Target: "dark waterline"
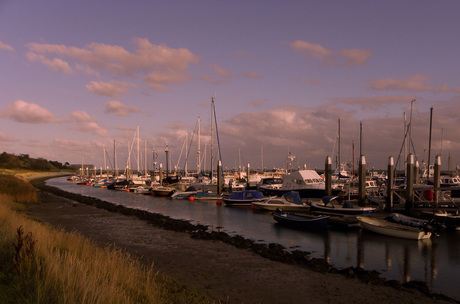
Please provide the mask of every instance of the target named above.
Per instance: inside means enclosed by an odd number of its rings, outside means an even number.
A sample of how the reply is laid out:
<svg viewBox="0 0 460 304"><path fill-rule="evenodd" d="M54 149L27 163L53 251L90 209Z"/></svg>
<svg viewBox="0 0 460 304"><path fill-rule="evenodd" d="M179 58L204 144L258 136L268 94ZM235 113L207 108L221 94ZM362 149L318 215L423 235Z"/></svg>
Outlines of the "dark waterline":
<svg viewBox="0 0 460 304"><path fill-rule="evenodd" d="M330 229L324 233L316 233L291 229L276 224L270 213L255 213L248 207L235 208L216 205L215 202L190 202L186 200L175 200L96 188L73 184L62 177L48 180L47 184L69 192L96 198L128 207L166 215L172 218L186 220L193 223L207 225L214 230L221 229L231 235L239 235L263 243L277 243L291 249L296 249L311 252L311 257L326 259L329 263L337 268L359 267L380 272L381 276L389 280L397 280L403 283L410 281L424 281L433 292L441 293L456 299L460 299L460 292L457 287L460 268L460 232L443 233L440 237L422 241L407 240L382 236L358 229L343 231Z"/></svg>

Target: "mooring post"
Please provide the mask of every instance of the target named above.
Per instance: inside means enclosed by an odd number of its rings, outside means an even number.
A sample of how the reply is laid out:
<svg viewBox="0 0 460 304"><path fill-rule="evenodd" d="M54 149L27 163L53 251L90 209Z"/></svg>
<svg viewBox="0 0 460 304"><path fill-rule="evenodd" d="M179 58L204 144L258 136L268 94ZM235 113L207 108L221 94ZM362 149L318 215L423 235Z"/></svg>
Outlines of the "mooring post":
<svg viewBox="0 0 460 304"><path fill-rule="evenodd" d="M434 200L435 206L434 205L434 210L435 212L438 206L439 192L440 185L441 165L441 157L440 155L436 155L435 159L434 172Z"/></svg>
<svg viewBox="0 0 460 304"><path fill-rule="evenodd" d="M327 156L325 162L325 196L331 196L332 194L332 161L330 156Z"/></svg>
<svg viewBox="0 0 460 304"><path fill-rule="evenodd" d="M413 170L414 164L414 155L410 153L407 158L406 179L406 201L405 208L407 213L410 214L411 209L414 207L414 193L413 189L414 179L413 175L414 169Z"/></svg>
<svg viewBox="0 0 460 304"><path fill-rule="evenodd" d="M419 179L420 173L419 175L420 170L419 161L417 161L419 160L415 161L414 172L414 184L419 184Z"/></svg>
<svg viewBox="0 0 460 304"><path fill-rule="evenodd" d="M358 201L358 205L361 206L365 206L366 192L365 183L366 185L366 163L365 156L361 154L359 161L359 177L358 196L359 194Z"/></svg>
<svg viewBox="0 0 460 304"><path fill-rule="evenodd" d="M249 189L250 175L250 165L248 162L247 167L247 180L246 178L247 182L246 189Z"/></svg>
<svg viewBox="0 0 460 304"><path fill-rule="evenodd" d="M222 164L221 160L219 160L217 170L217 194L222 194L223 188L223 179Z"/></svg>
<svg viewBox="0 0 460 304"><path fill-rule="evenodd" d="M387 181L387 193L385 211L387 211L392 212L393 208L393 196L394 176L394 160L392 156L389 157L387 176L388 176Z"/></svg>
<svg viewBox="0 0 460 304"><path fill-rule="evenodd" d="M163 167L161 162L159 165L159 180L161 187L163 184Z"/></svg>

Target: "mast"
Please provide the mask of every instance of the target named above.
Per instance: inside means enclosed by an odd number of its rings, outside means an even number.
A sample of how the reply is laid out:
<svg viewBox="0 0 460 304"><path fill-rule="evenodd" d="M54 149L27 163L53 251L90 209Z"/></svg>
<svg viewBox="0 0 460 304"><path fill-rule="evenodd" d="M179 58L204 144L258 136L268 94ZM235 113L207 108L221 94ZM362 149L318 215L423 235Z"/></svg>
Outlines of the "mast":
<svg viewBox="0 0 460 304"><path fill-rule="evenodd" d="M431 107L430 110L430 122L429 137L429 141L428 158L428 159L427 177L426 177L428 181L430 177L430 167L431 149L432 131L432 121L433 111L433 107Z"/></svg>
<svg viewBox="0 0 460 304"><path fill-rule="evenodd" d="M113 141L114 145L114 161L115 173L115 177L119 176L118 175L117 159L116 154L116 147L115 140Z"/></svg>
<svg viewBox="0 0 460 304"><path fill-rule="evenodd" d="M187 143L188 139L188 132L186 133L185 144L185 156L186 154L185 161L185 176L189 175L188 174L188 147Z"/></svg>
<svg viewBox="0 0 460 304"><path fill-rule="evenodd" d="M341 166L341 128L340 117L338 120L338 172L339 176L342 169Z"/></svg>
<svg viewBox="0 0 460 304"><path fill-rule="evenodd" d="M137 127L137 171L139 174L140 170L140 157L139 140L139 124Z"/></svg>
<svg viewBox="0 0 460 304"><path fill-rule="evenodd" d="M211 155L210 155L211 173L210 178L212 184L213 176L213 130L214 114L214 110L213 112L214 106L214 97L212 97L211 106L211 134L210 149Z"/></svg>
<svg viewBox="0 0 460 304"><path fill-rule="evenodd" d="M201 171L201 155L200 146L200 118L198 115L197 122L197 173L198 175Z"/></svg>
<svg viewBox="0 0 460 304"><path fill-rule="evenodd" d="M147 140L145 140L144 143L144 172L146 178L148 174L147 173Z"/></svg>

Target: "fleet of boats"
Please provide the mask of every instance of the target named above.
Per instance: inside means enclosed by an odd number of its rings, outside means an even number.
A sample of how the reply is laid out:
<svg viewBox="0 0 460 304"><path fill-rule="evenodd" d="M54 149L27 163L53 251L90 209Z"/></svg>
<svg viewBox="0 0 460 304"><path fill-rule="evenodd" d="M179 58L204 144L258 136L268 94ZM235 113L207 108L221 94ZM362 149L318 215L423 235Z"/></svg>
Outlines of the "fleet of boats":
<svg viewBox="0 0 460 304"><path fill-rule="evenodd" d="M326 196L325 179L314 170L303 169L287 172L283 175L262 175L251 177L252 185L240 178L241 174L228 175L226 179L228 183L224 193L218 194L216 180L205 176L189 176L185 178L177 176L166 179L161 183L154 179L142 178L135 182L122 176L116 178L102 177L85 178L81 176L68 179L78 184L155 196L194 201L213 202L230 207L251 207L253 211L271 212L275 223L309 231L323 231L329 227L336 227L335 224L340 224L342 228L359 227L369 232L394 237L417 240L423 240L439 234L445 229L459 229L460 225L459 208L451 208L456 206L455 199L460 193L460 184L457 184L458 178L443 178L442 191L438 193L437 200L438 206L449 206L449 209L432 208L434 200L432 186L426 184L414 186L414 195L417 200L416 204L420 209L418 218L404 215L404 196L398 190L405 191L404 184L395 186L395 206L401 212L388 214L383 211L383 205L386 201L386 183L382 178L367 177L365 185L366 205L357 204L356 196L358 184L356 180L344 180L345 173L336 176L332 189L333 196ZM452 190L452 195L446 195L446 189Z"/></svg>

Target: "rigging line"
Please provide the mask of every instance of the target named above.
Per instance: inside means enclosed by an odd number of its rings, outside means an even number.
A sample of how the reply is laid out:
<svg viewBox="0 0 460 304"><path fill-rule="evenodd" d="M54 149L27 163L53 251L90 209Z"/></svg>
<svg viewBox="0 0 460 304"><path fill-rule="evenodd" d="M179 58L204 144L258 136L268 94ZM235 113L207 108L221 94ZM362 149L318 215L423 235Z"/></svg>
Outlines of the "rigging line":
<svg viewBox="0 0 460 304"><path fill-rule="evenodd" d="M215 105L213 109L214 111L214 117L216 130L216 134L218 145L219 159L222 163L221 152L220 143L218 130L217 123L217 119L215 109Z"/></svg>
<svg viewBox="0 0 460 304"><path fill-rule="evenodd" d="M401 156L402 151L405 145L405 143L409 130L409 126L407 126L407 127L403 141L398 157L397 162L396 160L395 168L397 167Z"/></svg>
<svg viewBox="0 0 460 304"><path fill-rule="evenodd" d="M198 122L196 122L195 125L195 127L191 137L190 143L189 147L193 146L192 145L195 133L197 130L197 126ZM191 149L189 148L186 155L186 160L187 162L190 152ZM185 162L184 164L184 172L185 170Z"/></svg>
<svg viewBox="0 0 460 304"><path fill-rule="evenodd" d="M182 146L181 152L178 159L176 166L178 169L179 167L179 165L181 158L184 148L185 144L186 146L186 142L185 140ZM185 169L185 164L184 167Z"/></svg>

